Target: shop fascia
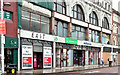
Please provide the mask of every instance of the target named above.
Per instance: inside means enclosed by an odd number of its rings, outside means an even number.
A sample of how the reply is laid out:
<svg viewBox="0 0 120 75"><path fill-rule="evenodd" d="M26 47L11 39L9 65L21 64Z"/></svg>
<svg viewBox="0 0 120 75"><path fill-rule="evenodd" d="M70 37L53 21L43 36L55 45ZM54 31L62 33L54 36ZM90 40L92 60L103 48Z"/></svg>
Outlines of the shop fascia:
<svg viewBox="0 0 120 75"><path fill-rule="evenodd" d="M32 39L43 40L55 42L65 43L70 44L80 45L91 46L96 47L100 47L103 46L99 43L96 43L85 41L78 40L69 38L65 38L57 36L47 34L34 32L30 31L22 30L19 32L21 32L20 37Z"/></svg>

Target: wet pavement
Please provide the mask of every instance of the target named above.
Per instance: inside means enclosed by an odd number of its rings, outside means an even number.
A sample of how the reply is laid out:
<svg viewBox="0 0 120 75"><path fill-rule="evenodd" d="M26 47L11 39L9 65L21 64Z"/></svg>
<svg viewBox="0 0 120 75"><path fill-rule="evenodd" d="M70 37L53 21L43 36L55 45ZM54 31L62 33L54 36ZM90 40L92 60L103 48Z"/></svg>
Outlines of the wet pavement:
<svg viewBox="0 0 120 75"><path fill-rule="evenodd" d="M105 66L99 65L86 65L88 66L84 66L70 67L65 67L52 69L46 69L32 70L24 70L19 73L27 73L38 74L42 74L53 73L57 73L68 72L77 71L88 70L102 68L109 67L109 65L103 65Z"/></svg>

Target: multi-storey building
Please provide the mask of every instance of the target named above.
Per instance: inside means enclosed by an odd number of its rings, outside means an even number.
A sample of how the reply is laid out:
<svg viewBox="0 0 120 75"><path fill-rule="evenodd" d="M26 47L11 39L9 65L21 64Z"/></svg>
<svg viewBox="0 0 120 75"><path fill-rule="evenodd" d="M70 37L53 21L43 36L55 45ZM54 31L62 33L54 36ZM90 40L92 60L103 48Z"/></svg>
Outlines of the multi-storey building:
<svg viewBox="0 0 120 75"><path fill-rule="evenodd" d="M20 33L20 47L21 59L20 61L21 69L32 69L47 68L66 67L73 66L92 65L96 65L100 64L102 58L106 65L107 64L108 64L108 58L110 59L109 60L113 60L111 54L113 51L114 46L112 44L112 39L111 41L112 33L112 1L110 0L105 0L100 2L95 0L96 1L80 0L60 0L62 1L55 0L55 2L50 1L52 0L48 0L45 2L40 2L39 0L35 2L32 0L23 0L22 3L18 4L18 25L22 25L22 28L19 33Z"/></svg>
<svg viewBox="0 0 120 75"><path fill-rule="evenodd" d="M114 52L118 53L113 57L116 57L118 65L120 63L120 59L119 61L120 57L119 59L120 55L119 53L120 53L119 49L120 43L120 34L119 36L120 32L120 21L119 23L120 13L119 12L113 9L113 22L112 26L113 34L113 45L119 46L118 47L118 49L114 49L114 51L112 52L116 53Z"/></svg>
<svg viewBox="0 0 120 75"><path fill-rule="evenodd" d="M5 25L5 33L7 33L3 36L5 36L5 40L4 43L5 41L4 50L4 61L5 71L6 69L9 65L10 64L17 64L18 62L17 63L18 59L17 61L18 49L18 45L17 30L17 5L16 0L13 1L15 2L10 2L9 5L11 6L4 6L3 9L4 13ZM9 0L5 0L4 3L4 5L9 2ZM1 59L1 51L0 53L0 61ZM1 69L1 62L0 64L0 71ZM0 44L0 49L1 47L1 43ZM1 11L0 14L1 15ZM1 19L1 16L0 17ZM1 42L1 39L0 41Z"/></svg>

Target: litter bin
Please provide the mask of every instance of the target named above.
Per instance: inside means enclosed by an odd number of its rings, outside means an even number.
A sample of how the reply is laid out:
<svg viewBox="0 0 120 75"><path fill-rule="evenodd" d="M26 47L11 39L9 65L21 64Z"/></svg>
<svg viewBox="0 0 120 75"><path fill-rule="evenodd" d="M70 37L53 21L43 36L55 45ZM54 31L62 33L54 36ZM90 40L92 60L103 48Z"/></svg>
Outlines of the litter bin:
<svg viewBox="0 0 120 75"><path fill-rule="evenodd" d="M113 66L112 65L112 61L109 61L109 67Z"/></svg>
<svg viewBox="0 0 120 75"><path fill-rule="evenodd" d="M16 73L17 67L17 65L15 64L10 64L8 68L7 66L7 73Z"/></svg>

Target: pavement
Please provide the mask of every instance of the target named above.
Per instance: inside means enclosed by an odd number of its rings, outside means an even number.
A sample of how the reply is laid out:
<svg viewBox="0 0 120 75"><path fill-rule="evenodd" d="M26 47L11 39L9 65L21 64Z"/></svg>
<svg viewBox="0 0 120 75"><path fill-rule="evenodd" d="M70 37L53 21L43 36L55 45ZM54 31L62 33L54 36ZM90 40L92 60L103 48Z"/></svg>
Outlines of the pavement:
<svg viewBox="0 0 120 75"><path fill-rule="evenodd" d="M38 74L42 74L45 73L43 74L54 73L58 73L67 72L78 71L89 70L93 69L106 68L110 66L108 65L103 65L105 66L101 65L88 65L84 66L78 66L74 67L76 66L72 67L65 67L52 69L45 69L31 70L23 70L19 73L29 73Z"/></svg>

